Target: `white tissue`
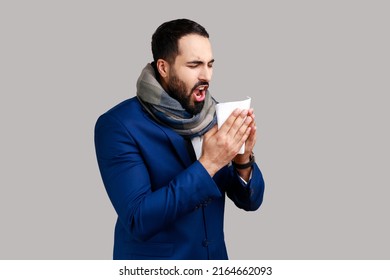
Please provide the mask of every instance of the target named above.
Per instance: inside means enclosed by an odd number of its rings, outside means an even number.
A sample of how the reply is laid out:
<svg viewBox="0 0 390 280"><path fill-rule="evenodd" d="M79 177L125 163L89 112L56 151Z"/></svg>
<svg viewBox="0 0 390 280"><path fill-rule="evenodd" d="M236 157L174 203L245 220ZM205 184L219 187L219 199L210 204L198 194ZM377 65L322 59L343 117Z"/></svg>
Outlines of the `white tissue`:
<svg viewBox="0 0 390 280"><path fill-rule="evenodd" d="M251 98L247 96L247 99L240 101L231 102L219 103L216 106L216 114L217 116L218 130L236 108L243 109L250 109ZM245 151L245 143L241 148L238 154L243 154Z"/></svg>

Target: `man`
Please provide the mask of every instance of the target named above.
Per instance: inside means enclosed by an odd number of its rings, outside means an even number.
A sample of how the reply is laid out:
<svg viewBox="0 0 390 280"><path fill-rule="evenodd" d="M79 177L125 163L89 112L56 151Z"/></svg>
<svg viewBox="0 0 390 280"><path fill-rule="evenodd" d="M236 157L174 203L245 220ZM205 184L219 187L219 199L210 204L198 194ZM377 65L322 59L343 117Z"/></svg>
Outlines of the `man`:
<svg viewBox="0 0 390 280"><path fill-rule="evenodd" d="M202 26L185 18L163 23L155 32L152 38L152 49L154 62L144 68L137 82L137 96L118 104L99 118L95 128L95 144L98 163L105 187L118 216L115 230L114 259L227 259L223 228L225 193L239 207L248 211L256 210L263 201L264 181L252 153L256 140L256 130L253 110L235 110L219 130L216 126L215 101L208 91L214 61L208 34ZM237 154L244 142L246 147L244 154ZM242 231L242 238L245 238L246 229Z"/></svg>

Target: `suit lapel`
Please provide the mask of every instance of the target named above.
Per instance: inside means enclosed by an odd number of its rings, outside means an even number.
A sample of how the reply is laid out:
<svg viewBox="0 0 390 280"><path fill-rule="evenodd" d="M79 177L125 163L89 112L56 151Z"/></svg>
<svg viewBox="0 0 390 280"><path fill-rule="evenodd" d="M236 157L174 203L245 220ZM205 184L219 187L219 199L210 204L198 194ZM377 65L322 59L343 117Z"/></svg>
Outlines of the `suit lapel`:
<svg viewBox="0 0 390 280"><path fill-rule="evenodd" d="M169 139L172 145L178 156L182 162L186 167L190 165L196 160L196 155L194 158L194 152L188 149L193 149L192 147L191 140L189 144L182 136L181 136L169 128L163 127L160 128L162 129Z"/></svg>
<svg viewBox="0 0 390 280"><path fill-rule="evenodd" d="M188 142L180 135L171 129L165 126L159 124L149 116L149 114L142 108L144 115L145 118L149 121L150 121L159 128L163 131L170 141L175 152L177 157L178 157L183 164L187 167L193 163L196 159L196 154L194 158L193 156L194 152L190 153L188 149ZM192 144L190 142L192 150Z"/></svg>

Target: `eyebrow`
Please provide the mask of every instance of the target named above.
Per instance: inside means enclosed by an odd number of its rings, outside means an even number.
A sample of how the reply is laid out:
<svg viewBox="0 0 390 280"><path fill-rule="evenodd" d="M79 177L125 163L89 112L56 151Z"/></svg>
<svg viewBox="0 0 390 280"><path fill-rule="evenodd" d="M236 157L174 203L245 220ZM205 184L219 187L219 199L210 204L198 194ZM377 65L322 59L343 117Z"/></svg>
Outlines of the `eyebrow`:
<svg viewBox="0 0 390 280"><path fill-rule="evenodd" d="M199 60L195 60L187 62L187 64L204 64L204 62ZM214 63L215 59L213 59L208 62L207 63L207 64Z"/></svg>

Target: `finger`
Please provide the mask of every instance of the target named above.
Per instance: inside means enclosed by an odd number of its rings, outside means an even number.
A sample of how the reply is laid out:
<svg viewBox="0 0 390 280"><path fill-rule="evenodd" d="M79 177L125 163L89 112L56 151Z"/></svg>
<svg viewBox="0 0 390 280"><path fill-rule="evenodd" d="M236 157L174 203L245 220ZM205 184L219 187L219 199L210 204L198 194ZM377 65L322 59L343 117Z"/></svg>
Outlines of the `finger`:
<svg viewBox="0 0 390 280"><path fill-rule="evenodd" d="M247 127L246 131L245 132L242 136L240 140L236 143L238 143L237 146L237 152L241 149L242 145L246 144L247 141L251 134L252 129L251 127ZM247 151L247 146L246 149Z"/></svg>
<svg viewBox="0 0 390 280"><path fill-rule="evenodd" d="M251 132L246 142L246 143L248 146L253 148L256 142L257 135L256 130L257 132L257 128L255 127L251 127Z"/></svg>
<svg viewBox="0 0 390 280"><path fill-rule="evenodd" d="M251 128L251 132L247 140L245 146L246 144L246 151L252 151L256 143L257 135L257 128L256 126L252 126Z"/></svg>
<svg viewBox="0 0 390 280"><path fill-rule="evenodd" d="M248 110L242 110L235 120L234 121L230 128L228 132L228 135L230 135L230 137L235 137L237 133L243 125L246 126L249 124L245 122L245 118L247 118L248 112ZM246 127L242 129L245 131Z"/></svg>
<svg viewBox="0 0 390 280"><path fill-rule="evenodd" d="M252 112L252 115L249 116L252 118L252 123L251 121L250 125L252 128L253 131L254 129L253 134L255 131L256 125L255 116Z"/></svg>
<svg viewBox="0 0 390 280"><path fill-rule="evenodd" d="M238 129L234 137L236 141L241 141L241 140L245 135L247 132L248 128L252 129L251 128L251 124L253 121L253 119L252 118L248 116L241 124L241 125Z"/></svg>
<svg viewBox="0 0 390 280"><path fill-rule="evenodd" d="M226 120L222 126L220 128L221 133L225 134L228 133L228 132L235 121L240 114L241 112L241 110L237 108L237 109L234 110Z"/></svg>

